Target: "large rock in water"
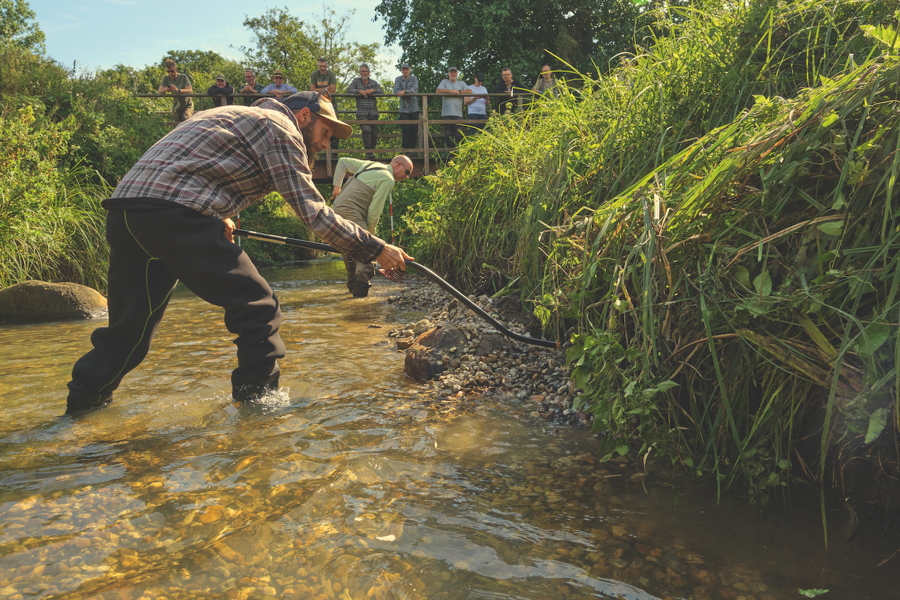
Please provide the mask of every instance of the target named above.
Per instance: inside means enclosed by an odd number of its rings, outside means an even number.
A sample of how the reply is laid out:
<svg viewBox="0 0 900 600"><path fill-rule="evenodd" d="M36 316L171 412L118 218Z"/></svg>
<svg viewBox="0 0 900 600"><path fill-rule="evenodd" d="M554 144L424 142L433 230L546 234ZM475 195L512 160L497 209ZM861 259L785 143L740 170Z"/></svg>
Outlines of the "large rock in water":
<svg viewBox="0 0 900 600"><path fill-rule="evenodd" d="M451 325L446 325L431 329L418 337L413 345L407 350L404 369L407 375L418 381L425 381L433 378L443 372L447 368L443 359L456 356L460 354L467 341L463 333Z"/></svg>
<svg viewBox="0 0 900 600"><path fill-rule="evenodd" d="M88 319L105 316L107 312L107 302L105 297L92 288L73 283L50 283L35 281L27 281L0 290L0 323L32 323L52 321Z"/></svg>

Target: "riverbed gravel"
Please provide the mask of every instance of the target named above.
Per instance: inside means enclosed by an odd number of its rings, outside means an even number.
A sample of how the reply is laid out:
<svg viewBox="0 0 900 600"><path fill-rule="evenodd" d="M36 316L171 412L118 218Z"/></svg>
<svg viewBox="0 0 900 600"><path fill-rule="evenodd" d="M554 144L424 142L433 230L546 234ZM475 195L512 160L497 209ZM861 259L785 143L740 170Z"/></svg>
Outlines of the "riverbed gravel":
<svg viewBox="0 0 900 600"><path fill-rule="evenodd" d="M396 342L398 349L405 350L423 333L435 327L451 325L463 332L469 341L461 356L445 363L446 370L434 379L422 384L440 397L455 399L485 398L516 405L515 409L530 417L557 424L591 427L592 416L573 408L573 403L579 391L572 383L563 351L522 343L508 338L504 345L479 357L476 353L486 335L501 333L447 292L432 283L418 283L401 289L386 301L403 309L430 313L415 324L389 331L388 336ZM511 331L530 337L540 335L528 330L535 324L528 322L529 316L511 299L494 299L486 295L470 295L469 299Z"/></svg>

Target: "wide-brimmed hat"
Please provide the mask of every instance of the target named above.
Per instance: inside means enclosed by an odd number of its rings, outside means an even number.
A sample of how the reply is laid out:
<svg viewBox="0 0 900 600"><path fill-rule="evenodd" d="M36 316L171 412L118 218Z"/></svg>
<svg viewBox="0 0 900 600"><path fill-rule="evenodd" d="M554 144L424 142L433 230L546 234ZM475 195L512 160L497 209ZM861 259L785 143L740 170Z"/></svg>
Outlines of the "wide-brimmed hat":
<svg viewBox="0 0 900 600"><path fill-rule="evenodd" d="M280 76L283 78L284 76L281 70L276 69L272 74L271 77L273 78L276 76Z"/></svg>
<svg viewBox="0 0 900 600"><path fill-rule="evenodd" d="M348 124L343 122L338 119L333 105L330 98L323 93L308 91L293 94L283 99L282 103L292 110L300 110L303 108L308 108L322 118L334 125L333 137L340 139L347 139L352 133L352 128Z"/></svg>

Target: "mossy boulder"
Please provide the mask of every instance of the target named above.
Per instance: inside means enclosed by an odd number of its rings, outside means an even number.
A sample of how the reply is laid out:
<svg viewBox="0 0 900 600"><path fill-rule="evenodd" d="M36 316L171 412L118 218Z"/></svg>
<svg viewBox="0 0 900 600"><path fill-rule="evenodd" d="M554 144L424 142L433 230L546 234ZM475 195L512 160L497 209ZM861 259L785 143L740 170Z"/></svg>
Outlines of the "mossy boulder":
<svg viewBox="0 0 900 600"><path fill-rule="evenodd" d="M92 288L73 283L50 283L35 281L27 281L0 290L0 323L33 323L55 321L88 319L107 316L107 302L105 297Z"/></svg>

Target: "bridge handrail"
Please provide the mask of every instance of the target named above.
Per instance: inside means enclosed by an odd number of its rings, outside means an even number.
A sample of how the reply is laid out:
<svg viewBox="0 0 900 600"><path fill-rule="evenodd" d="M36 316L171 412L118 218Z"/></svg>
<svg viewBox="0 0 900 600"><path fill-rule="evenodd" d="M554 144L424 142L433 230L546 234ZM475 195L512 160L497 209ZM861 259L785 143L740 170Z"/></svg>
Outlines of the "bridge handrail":
<svg viewBox="0 0 900 600"><path fill-rule="evenodd" d="M411 120L364 120L342 119L350 125L419 125L419 145L415 148L401 149L406 152L421 153L423 160L422 171L426 173L430 172L430 153L453 152L457 148L445 148L429 147L429 137L443 137L443 134L430 134L428 126L447 124L466 124L467 120L448 120L429 118L428 113L440 111L440 105L432 109L428 109L428 99L433 98L443 100L448 98L447 94L429 93L418 93L414 94L404 94L404 97L422 98L422 106L419 119ZM524 88L515 88L515 94L511 96L507 93L470 94L458 96L456 98L470 97L507 98L516 101L516 110L521 111L523 107L523 101L540 94ZM133 94L138 98L151 98L168 99L188 97L195 98L222 98L222 94L193 93L189 94L153 93L151 94ZM332 154L368 152L360 149L333 149L329 147L325 149L325 158L327 162L327 172L330 177L333 173ZM224 96L234 98L250 98L275 97L270 95L232 93ZM347 99L359 99L359 94L336 93L330 95L334 98ZM369 95L375 98L398 98L395 93ZM376 149L374 153L395 153L398 149ZM397 109L387 110L378 109L380 113L399 113ZM356 110L337 110L341 114L354 114ZM489 105L489 114L495 111ZM387 134L392 137L398 134Z"/></svg>

